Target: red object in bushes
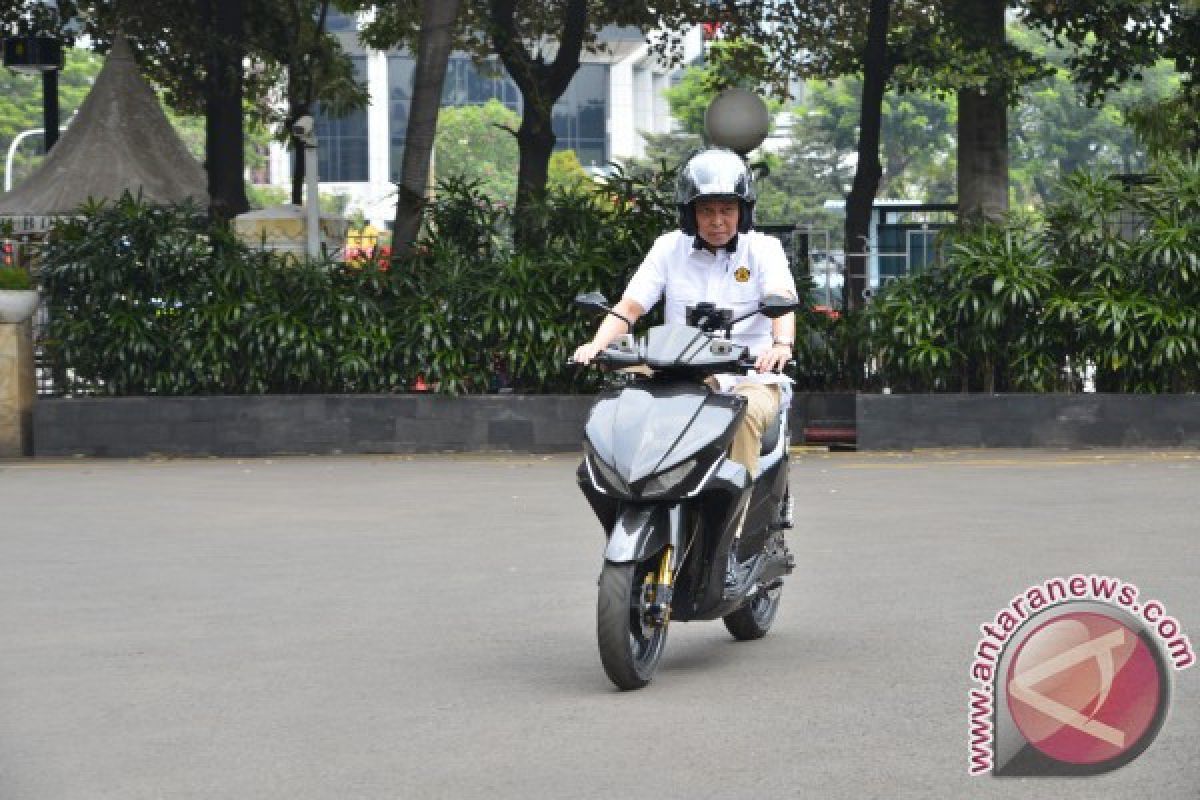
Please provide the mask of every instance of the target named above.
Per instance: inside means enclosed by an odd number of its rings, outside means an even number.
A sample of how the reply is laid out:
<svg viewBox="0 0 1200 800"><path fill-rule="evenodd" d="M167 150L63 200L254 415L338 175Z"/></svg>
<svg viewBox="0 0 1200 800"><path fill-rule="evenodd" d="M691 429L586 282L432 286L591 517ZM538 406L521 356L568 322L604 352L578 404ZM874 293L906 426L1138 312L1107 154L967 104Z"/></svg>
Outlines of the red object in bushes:
<svg viewBox="0 0 1200 800"><path fill-rule="evenodd" d="M813 310L817 313L823 314L830 318L835 320L840 318L840 312L832 307L823 305L814 305Z"/></svg>

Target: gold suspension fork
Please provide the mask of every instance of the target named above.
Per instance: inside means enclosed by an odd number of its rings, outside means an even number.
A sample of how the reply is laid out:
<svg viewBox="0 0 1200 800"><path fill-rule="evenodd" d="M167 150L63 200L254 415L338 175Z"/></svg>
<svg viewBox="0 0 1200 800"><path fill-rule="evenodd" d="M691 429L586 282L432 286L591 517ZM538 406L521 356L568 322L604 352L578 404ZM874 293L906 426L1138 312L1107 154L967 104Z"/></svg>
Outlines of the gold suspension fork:
<svg viewBox="0 0 1200 800"><path fill-rule="evenodd" d="M671 567L671 563L674 549L672 545L667 545L664 549L662 557L660 561L656 578L656 583L661 586L671 586L673 582L674 576Z"/></svg>
<svg viewBox="0 0 1200 800"><path fill-rule="evenodd" d="M673 583L676 576L673 568L676 546L668 543L663 549L657 569L646 574L644 584L647 602L657 607L654 616L656 624L665 626L669 622L673 592ZM675 506L669 511L671 528L676 531L684 523L680 507Z"/></svg>

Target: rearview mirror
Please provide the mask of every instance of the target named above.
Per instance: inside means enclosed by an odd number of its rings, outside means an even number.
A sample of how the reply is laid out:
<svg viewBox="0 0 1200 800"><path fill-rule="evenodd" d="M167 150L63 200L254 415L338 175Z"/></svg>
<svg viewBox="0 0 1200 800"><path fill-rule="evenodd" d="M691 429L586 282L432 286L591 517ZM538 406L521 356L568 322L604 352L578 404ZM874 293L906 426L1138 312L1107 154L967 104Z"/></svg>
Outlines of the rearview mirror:
<svg viewBox="0 0 1200 800"><path fill-rule="evenodd" d="M607 312L611 310L607 300L603 294L599 292L588 292L576 296L573 301L574 305L590 310L600 312Z"/></svg>
<svg viewBox="0 0 1200 800"><path fill-rule="evenodd" d="M793 297L784 295L767 295L760 301L759 310L763 315L773 319L781 317L802 307L797 299Z"/></svg>

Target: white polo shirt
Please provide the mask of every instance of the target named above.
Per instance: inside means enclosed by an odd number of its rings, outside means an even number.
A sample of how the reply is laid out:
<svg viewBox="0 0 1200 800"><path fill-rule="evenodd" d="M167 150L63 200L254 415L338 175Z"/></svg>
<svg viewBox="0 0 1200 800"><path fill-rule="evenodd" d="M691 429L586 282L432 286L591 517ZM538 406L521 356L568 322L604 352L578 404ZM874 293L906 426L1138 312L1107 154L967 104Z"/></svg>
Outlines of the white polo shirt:
<svg viewBox="0 0 1200 800"><path fill-rule="evenodd" d="M658 237L623 294L649 312L665 295L664 320L670 324L686 324L686 308L701 302L711 302L719 308L731 308L735 319L756 309L765 294L784 294L794 297L798 294L781 243L774 237L754 231L738 234L736 248L732 254L721 248L715 254L694 246L695 238L677 230ZM764 315L755 314L733 326L732 338L735 343L749 347L751 353L757 355L771 346L773 339L771 320ZM766 383L791 382L786 378L776 375L742 376Z"/></svg>

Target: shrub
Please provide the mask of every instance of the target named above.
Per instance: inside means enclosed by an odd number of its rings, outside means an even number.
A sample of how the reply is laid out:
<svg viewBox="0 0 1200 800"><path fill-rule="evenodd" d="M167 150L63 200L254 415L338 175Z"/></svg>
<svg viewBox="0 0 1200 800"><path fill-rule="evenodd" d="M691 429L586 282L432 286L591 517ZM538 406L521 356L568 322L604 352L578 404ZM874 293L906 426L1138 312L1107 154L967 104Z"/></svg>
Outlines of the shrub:
<svg viewBox="0 0 1200 800"><path fill-rule="evenodd" d="M87 206L78 216L57 226L43 251L42 274L51 315L45 344L55 366L56 384L67 392L113 394L185 394L387 390L399 384L398 372L390 362L390 319L378 288L388 284L371 265L363 269L327 262L310 262L249 249L224 228L212 227L197 207L155 208L127 195L115 203Z"/></svg>
<svg viewBox="0 0 1200 800"><path fill-rule="evenodd" d="M1130 392L1196 391L1200 383L1200 165L1196 160L1176 159L1165 163L1143 183L1131 185L1080 173L1065 180L1058 203L1048 208L1043 220L1014 217L1002 223L953 230L946 264L893 283L878 295L866 312L871 355L885 383L901 390L1078 391L1089 376L1099 391Z"/></svg>
<svg viewBox="0 0 1200 800"><path fill-rule="evenodd" d="M429 237L412 260L390 266L383 253L345 263L307 260L250 249L222 227L212 227L197 207L154 208L127 194L115 203L89 205L54 230L43 251L42 273L51 314L45 342L59 388L70 393L165 394L399 391L424 383L444 392L531 391L579 391L595 386L595 375L565 367L570 352L590 335L597 321L572 309L570 298L585 290L619 292L672 211L655 186L617 174L607 193L555 193L535 212L542 237L535 245L517 249L511 242L512 210L487 199L475 185L458 179L444 183L428 213Z"/></svg>
<svg viewBox="0 0 1200 800"><path fill-rule="evenodd" d="M24 269L13 267L0 267L0 290L27 290L32 288L32 281L30 275Z"/></svg>

